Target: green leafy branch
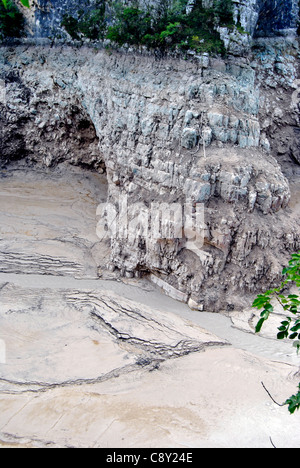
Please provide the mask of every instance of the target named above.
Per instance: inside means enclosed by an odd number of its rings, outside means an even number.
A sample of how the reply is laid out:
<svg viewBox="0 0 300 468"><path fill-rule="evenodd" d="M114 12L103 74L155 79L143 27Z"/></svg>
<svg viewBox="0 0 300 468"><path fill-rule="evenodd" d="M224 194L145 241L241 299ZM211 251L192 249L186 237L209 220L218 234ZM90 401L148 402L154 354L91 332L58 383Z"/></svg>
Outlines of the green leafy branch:
<svg viewBox="0 0 300 468"><path fill-rule="evenodd" d="M284 279L279 287L267 291L263 294L259 294L251 306L259 310L263 309L255 329L256 333L259 333L264 323L269 317L272 312L274 312L274 308L271 302L274 298L279 302L283 309L287 314L284 320L283 320L278 328L277 339L281 340L287 338L293 341L293 346L297 348L298 353L300 349L300 297L296 294L284 294L284 290L289 283L293 283L300 289L300 252L292 254L287 268L283 268L282 275ZM284 404L288 406L289 412L292 414L295 410L300 408L300 383L298 393L290 397Z"/></svg>
<svg viewBox="0 0 300 468"><path fill-rule="evenodd" d="M298 410L300 406L300 383L298 386L299 390L296 394L291 396L291 397L286 400L285 404L288 405L288 409L291 414L292 414L296 411L294 410Z"/></svg>
<svg viewBox="0 0 300 468"><path fill-rule="evenodd" d="M277 300L285 311L295 315L300 313L300 297L296 294L290 294L287 296L281 293L288 283L294 282L299 289L300 285L300 252L298 253L292 254L291 259L289 262L289 266L283 269L282 274L285 278L279 287L267 291L263 294L258 295L254 301L252 307L263 310L260 315L260 318L255 329L257 333L261 330L263 323L268 319L270 314L275 310L271 302L274 297ZM291 316L287 316L278 329L279 331L277 335L278 340L287 338L294 340L298 337L300 341L300 317L293 321ZM300 343L297 343L297 348L300 349Z"/></svg>

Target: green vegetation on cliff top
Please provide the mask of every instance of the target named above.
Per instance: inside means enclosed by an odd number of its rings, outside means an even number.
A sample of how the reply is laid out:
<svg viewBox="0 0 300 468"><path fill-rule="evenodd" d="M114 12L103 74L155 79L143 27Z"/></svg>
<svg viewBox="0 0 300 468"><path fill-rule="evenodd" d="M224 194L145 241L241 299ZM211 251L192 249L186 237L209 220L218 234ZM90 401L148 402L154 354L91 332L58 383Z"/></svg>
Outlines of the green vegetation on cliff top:
<svg viewBox="0 0 300 468"><path fill-rule="evenodd" d="M225 51L223 43L217 30L218 26L226 26L230 28L234 28L232 0L212 0L204 6L204 0L195 0L192 5L188 7L188 0L160 0L153 6L141 6L138 0L131 0L125 4L121 1L103 0L98 0L93 3L93 9L88 12L86 6L78 0L78 9L74 16L67 14L63 15L61 25L73 40L102 40L107 39L119 45L129 45L144 46L151 49L158 49L163 52L172 49L183 50L192 49L198 52L212 52L221 53ZM28 8L30 7L29 0L0 0L0 40L11 37L23 37L25 22L21 11L18 7L18 3Z"/></svg>
<svg viewBox="0 0 300 468"><path fill-rule="evenodd" d="M100 0L98 8L88 13L79 10L77 18L67 15L63 18L62 25L73 39L87 38L92 39L107 39L119 45L125 44L157 49L161 51L173 49L185 50L192 49L198 52L211 52L222 53L226 50L217 30L218 26L234 27L233 14L233 0L213 0L210 7L204 7L202 0L196 0L192 8L187 9L187 0L181 0L171 3L166 0L162 0L155 6L141 7L137 1L133 1L126 5L120 2L114 2L110 9L110 16L114 18L113 22L108 20L106 11L105 2Z"/></svg>
<svg viewBox="0 0 300 468"><path fill-rule="evenodd" d="M214 0L209 8L203 6L202 0L196 0L193 8L187 10L187 2L183 0L179 0L170 7L167 6L165 2L161 2L159 8L154 10L150 8L144 10L133 4L131 7L118 7L116 11L116 21L114 25L109 27L107 33L107 38L119 44L143 45L150 48L157 48L163 50L176 48L182 50L192 49L198 52L215 52L220 53L224 52L224 45L217 30L217 26L224 26L233 27L234 23L233 18L233 4L231 0Z"/></svg>

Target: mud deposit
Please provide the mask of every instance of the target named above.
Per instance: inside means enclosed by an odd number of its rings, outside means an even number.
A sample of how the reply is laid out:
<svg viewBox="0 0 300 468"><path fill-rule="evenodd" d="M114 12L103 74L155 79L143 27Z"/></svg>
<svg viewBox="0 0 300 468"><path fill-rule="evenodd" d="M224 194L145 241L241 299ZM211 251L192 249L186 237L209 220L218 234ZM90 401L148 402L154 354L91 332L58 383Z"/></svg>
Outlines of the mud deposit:
<svg viewBox="0 0 300 468"><path fill-rule="evenodd" d="M26 171L22 165L1 172L0 191L0 335L2 350L0 368L0 447L160 447L179 448L202 447L271 447L270 436L277 447L300 447L299 415L290 416L286 408L274 405L261 384L262 380L276 400L282 402L295 391L298 383L298 362L288 342L279 348L278 343L270 338L253 336L250 319L233 312L230 319L223 314L210 314L191 311L186 305L165 296L159 288L146 279L121 279L106 270L110 251L107 239L100 241L96 234L96 206L106 199L106 177L61 164L55 169Z"/></svg>

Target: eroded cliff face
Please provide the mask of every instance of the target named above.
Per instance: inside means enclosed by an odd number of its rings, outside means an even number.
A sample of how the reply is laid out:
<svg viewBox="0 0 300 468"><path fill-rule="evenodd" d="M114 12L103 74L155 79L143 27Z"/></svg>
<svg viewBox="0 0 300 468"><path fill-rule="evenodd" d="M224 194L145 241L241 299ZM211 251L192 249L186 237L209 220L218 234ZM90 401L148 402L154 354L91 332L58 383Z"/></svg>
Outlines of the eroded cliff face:
<svg viewBox="0 0 300 468"><path fill-rule="evenodd" d="M299 220L299 125L297 85L298 67L296 43L283 45L275 43L258 47L255 53L244 59L213 59L205 55L191 61L165 59L157 61L153 57L87 48L76 49L72 48L22 47L1 49L1 165L26 157L28 164L37 163L48 167L62 161L88 166L101 172L106 171L109 187L108 207L113 207L118 222L122 227L122 202L128 206L126 224L130 234L111 229L111 258L108 268L116 268L125 276L149 274L170 293L196 308L211 310L238 308L249 304L251 295L279 281L282 268L291 253L300 247ZM199 205L205 208L200 243L189 236L186 229L176 234L155 230L147 214L154 205L167 210L173 207L189 206L193 218ZM168 215L162 212L160 222Z"/></svg>

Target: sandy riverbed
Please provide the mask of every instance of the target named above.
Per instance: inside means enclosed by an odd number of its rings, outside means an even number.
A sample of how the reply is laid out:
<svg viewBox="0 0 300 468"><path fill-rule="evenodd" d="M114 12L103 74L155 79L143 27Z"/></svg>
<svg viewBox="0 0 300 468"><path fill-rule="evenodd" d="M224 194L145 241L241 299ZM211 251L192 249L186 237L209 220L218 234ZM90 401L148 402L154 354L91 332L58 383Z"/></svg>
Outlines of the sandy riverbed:
<svg viewBox="0 0 300 468"><path fill-rule="evenodd" d="M278 447L300 447L299 414L291 416L285 407L275 406L262 386L262 380L277 402L282 402L295 391L298 384L298 361L288 343L278 349L276 340L254 337L249 327L246 332L232 328L230 319L224 316L190 311L187 306L167 297L154 285L145 280L129 280L122 282L112 277L97 279L97 266L105 263L110 250L107 243L100 244L95 231L97 204L105 199L105 180L90 173L84 174L76 168L62 169L56 171L23 173L19 170L3 173L0 182L0 340L6 344L6 360L0 364L0 447L92 447L115 448L119 447L180 448L203 447L272 447L271 440ZM241 326L241 317L236 314L235 326Z"/></svg>

